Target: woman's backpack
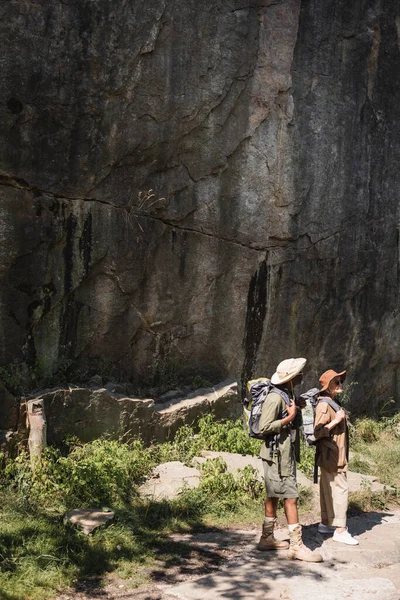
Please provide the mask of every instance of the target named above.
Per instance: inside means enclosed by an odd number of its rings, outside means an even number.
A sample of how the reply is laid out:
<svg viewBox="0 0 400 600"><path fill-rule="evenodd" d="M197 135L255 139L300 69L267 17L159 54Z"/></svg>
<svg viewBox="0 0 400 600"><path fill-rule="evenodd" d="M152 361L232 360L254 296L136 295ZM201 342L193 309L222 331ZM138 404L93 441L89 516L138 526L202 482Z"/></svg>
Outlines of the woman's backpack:
<svg viewBox="0 0 400 600"><path fill-rule="evenodd" d="M319 396L320 392L319 388L313 388L300 395L300 398L306 402L306 406L302 411L303 422L302 427L302 435L306 442L307 446L315 446L316 442L314 434L314 422L315 408L319 402L325 402L329 404L336 413L341 408L339 404L327 396Z"/></svg>

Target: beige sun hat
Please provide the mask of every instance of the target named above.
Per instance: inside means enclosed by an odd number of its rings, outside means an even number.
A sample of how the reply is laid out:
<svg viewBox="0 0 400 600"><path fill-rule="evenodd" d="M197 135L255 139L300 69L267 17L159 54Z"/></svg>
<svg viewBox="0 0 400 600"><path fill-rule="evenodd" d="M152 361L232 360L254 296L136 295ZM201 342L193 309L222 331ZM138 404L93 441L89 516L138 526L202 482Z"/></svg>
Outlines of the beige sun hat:
<svg viewBox="0 0 400 600"><path fill-rule="evenodd" d="M305 358L290 358L280 362L271 378L271 383L275 385L282 384L289 381L301 372L305 365L307 361Z"/></svg>

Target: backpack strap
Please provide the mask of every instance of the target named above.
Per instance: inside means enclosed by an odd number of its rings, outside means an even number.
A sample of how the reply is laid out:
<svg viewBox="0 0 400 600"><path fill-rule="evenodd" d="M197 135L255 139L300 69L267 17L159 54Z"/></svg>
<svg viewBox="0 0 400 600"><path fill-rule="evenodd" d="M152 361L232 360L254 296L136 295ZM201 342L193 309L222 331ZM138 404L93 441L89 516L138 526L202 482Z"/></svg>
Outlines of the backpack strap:
<svg viewBox="0 0 400 600"><path fill-rule="evenodd" d="M280 395L284 401L286 406L289 406L290 404L290 400L288 395L282 390L272 385L271 384L269 391L269 393L274 392Z"/></svg>
<svg viewBox="0 0 400 600"><path fill-rule="evenodd" d="M279 475L281 475L281 454L279 448L279 439L280 433L275 433L277 434L273 434L267 439L265 441L268 446L270 450L270 455L276 452L277 460L277 466ZM288 395L282 390L276 387L271 384L268 393L277 393L283 400L286 406L290 406L290 400ZM286 407L282 412L281 418L287 417L287 412Z"/></svg>
<svg viewBox="0 0 400 600"><path fill-rule="evenodd" d="M317 404L321 402L325 402L326 403L336 412L338 412L342 407L336 402L332 399L326 396L322 396L317 398Z"/></svg>

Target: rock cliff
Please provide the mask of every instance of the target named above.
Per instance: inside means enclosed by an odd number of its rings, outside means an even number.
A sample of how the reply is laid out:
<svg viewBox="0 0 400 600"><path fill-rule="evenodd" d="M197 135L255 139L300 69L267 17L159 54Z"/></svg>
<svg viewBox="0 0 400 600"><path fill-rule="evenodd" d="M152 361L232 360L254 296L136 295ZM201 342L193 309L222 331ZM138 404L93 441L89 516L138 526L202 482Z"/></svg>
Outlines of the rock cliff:
<svg viewBox="0 0 400 600"><path fill-rule="evenodd" d="M95 365L104 359L116 364L124 376L143 383L172 368L183 376L201 374L215 379L269 373L281 359L296 355L310 359L306 383L315 384L315 377L328 367L349 369L349 378L359 382L355 394L364 409L392 396L399 400L399 250L400 6L397 0L179 0L82 0L78 2L12 1L1 7L0 129L1 324L0 363L6 366L16 360L50 375L62 365Z"/></svg>

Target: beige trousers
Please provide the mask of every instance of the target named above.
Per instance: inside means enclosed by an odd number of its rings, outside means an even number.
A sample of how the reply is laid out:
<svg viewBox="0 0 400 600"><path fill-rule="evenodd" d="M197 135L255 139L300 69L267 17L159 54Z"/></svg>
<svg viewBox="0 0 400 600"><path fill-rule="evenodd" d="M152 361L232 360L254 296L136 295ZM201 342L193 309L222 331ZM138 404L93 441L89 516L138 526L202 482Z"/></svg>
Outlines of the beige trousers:
<svg viewBox="0 0 400 600"><path fill-rule="evenodd" d="M337 472L331 473L322 468L320 470L320 496L321 518L322 523L329 526L346 527L346 516L348 505L348 491L347 472Z"/></svg>

